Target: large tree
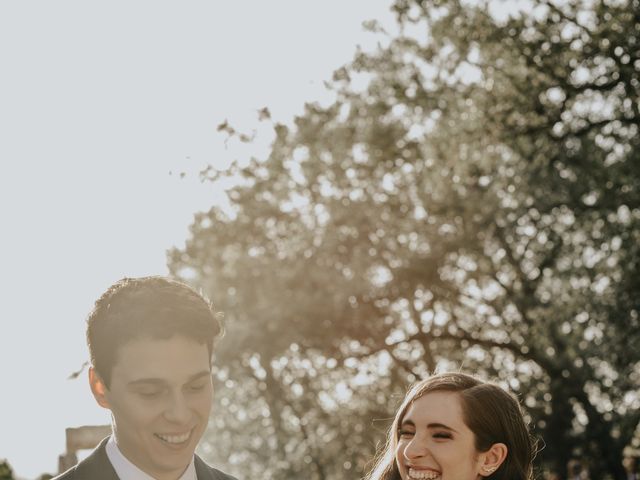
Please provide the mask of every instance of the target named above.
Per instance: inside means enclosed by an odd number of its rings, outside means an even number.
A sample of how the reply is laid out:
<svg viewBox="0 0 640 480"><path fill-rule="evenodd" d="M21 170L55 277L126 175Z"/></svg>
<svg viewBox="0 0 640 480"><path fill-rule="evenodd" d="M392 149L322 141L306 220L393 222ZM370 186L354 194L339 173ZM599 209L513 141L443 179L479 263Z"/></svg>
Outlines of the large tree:
<svg viewBox="0 0 640 480"><path fill-rule="evenodd" d="M0 480L14 480L14 478L13 471L7 460L3 460L1 461L0 462Z"/></svg>
<svg viewBox="0 0 640 480"><path fill-rule="evenodd" d="M225 173L209 169L202 174L213 182L230 175L238 184L229 191L230 209L218 207L197 215L185 249L170 252L171 272L204 288L225 313L228 335L218 348L219 377L226 388L219 398L227 414L215 413L215 450L237 463L239 472L281 478L343 479L346 471L361 472L407 384L436 368L459 367L501 380L520 395L545 446L538 462L561 472L574 454L588 458L593 478L623 478L622 449L632 442L640 420L640 274L640 4L637 0L605 2L535 1L524 11L502 19L492 10L495 4L397 0L394 5L400 33L385 34L376 53L359 53L352 63L334 74L335 102L328 106L309 104L293 126L275 125L275 139L267 158L240 162Z"/></svg>

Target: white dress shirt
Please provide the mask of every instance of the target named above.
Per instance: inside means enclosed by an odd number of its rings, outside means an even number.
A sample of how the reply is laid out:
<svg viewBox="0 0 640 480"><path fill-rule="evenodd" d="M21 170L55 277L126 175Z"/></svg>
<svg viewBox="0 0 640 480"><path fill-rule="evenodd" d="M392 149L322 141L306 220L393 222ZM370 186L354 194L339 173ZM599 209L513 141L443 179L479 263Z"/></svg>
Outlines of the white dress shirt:
<svg viewBox="0 0 640 480"><path fill-rule="evenodd" d="M120 450L112 434L106 445L106 453L120 480L155 480L154 478L143 471L125 457ZM197 480L193 456L187 468L178 480Z"/></svg>

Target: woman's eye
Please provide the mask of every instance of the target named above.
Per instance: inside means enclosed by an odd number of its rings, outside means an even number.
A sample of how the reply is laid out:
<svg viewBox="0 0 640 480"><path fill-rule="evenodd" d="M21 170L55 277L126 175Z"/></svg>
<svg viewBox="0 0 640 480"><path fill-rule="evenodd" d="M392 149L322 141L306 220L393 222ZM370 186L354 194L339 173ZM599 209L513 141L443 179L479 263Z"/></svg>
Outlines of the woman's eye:
<svg viewBox="0 0 640 480"><path fill-rule="evenodd" d="M439 432L438 433L434 433L433 438L440 439L451 439L452 437L451 433Z"/></svg>
<svg viewBox="0 0 640 480"><path fill-rule="evenodd" d="M399 437L402 438L408 438L413 436L414 434L414 432L409 430L399 430L398 433Z"/></svg>
<svg viewBox="0 0 640 480"><path fill-rule="evenodd" d="M191 385L189 388L190 391L200 391L204 389L205 385L204 382L203 384L199 384Z"/></svg>

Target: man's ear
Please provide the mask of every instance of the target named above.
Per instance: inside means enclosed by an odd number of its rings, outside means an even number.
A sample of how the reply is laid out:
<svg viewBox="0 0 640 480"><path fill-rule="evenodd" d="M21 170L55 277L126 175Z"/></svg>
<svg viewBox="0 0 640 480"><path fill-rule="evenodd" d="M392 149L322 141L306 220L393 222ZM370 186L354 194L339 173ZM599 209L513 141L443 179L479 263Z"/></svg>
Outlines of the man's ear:
<svg viewBox="0 0 640 480"><path fill-rule="evenodd" d="M487 451L482 453L481 457L481 461L479 465L479 474L484 477L487 477L493 474L505 460L508 453L508 447L503 443L495 443Z"/></svg>
<svg viewBox="0 0 640 480"><path fill-rule="evenodd" d="M92 393L93 393L94 397L99 405L105 408L110 409L110 405L107 396L107 388L104 382L100 376L93 367L89 367L89 381Z"/></svg>

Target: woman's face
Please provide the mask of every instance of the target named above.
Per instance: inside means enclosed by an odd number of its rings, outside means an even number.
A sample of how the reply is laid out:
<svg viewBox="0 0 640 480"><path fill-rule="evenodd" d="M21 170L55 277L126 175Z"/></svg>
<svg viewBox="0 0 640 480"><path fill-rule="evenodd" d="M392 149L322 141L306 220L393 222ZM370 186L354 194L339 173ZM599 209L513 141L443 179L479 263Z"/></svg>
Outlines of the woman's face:
<svg viewBox="0 0 640 480"><path fill-rule="evenodd" d="M426 394L414 401L409 407L399 428L396 452L396 461L402 480L436 479L441 480L474 480L479 479L483 460L482 454L475 449L475 436L463 421L463 412L459 394L455 392L435 391Z"/></svg>

